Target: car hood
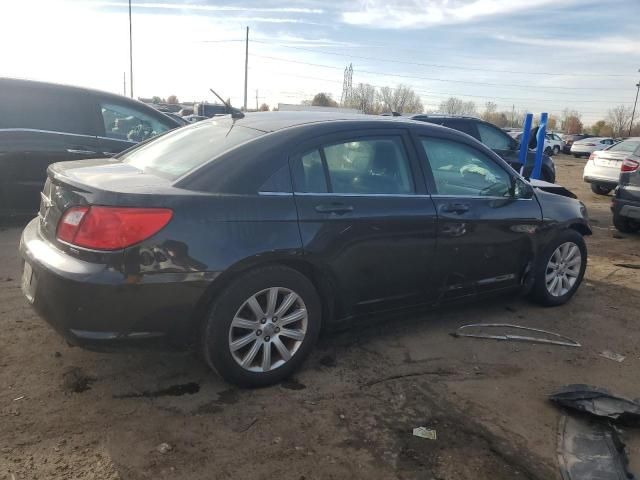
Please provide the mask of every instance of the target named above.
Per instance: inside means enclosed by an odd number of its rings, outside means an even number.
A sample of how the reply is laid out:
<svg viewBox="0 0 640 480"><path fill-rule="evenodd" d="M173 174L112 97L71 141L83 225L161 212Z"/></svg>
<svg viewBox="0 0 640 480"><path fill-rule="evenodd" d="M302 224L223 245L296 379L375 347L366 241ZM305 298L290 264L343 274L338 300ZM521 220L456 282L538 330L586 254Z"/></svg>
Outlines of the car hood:
<svg viewBox="0 0 640 480"><path fill-rule="evenodd" d="M532 179L528 181L535 189L561 196L567 197L568 198L575 199L578 197L576 195L561 185L550 183L542 180Z"/></svg>

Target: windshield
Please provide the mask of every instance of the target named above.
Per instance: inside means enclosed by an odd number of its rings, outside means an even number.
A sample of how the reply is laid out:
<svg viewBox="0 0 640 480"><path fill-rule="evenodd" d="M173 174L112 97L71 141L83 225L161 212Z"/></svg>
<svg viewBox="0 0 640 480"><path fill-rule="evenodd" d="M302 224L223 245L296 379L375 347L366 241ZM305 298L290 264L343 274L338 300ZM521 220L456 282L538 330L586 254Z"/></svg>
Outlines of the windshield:
<svg viewBox="0 0 640 480"><path fill-rule="evenodd" d="M621 142L614 145L607 149L609 151L632 152L634 152L640 145L640 140L626 140Z"/></svg>
<svg viewBox="0 0 640 480"><path fill-rule="evenodd" d="M134 149L122 156L122 161L143 171L173 180L217 157L224 152L263 134L263 132L235 125L226 118L219 121L203 121L190 126L177 129L139 147Z"/></svg>

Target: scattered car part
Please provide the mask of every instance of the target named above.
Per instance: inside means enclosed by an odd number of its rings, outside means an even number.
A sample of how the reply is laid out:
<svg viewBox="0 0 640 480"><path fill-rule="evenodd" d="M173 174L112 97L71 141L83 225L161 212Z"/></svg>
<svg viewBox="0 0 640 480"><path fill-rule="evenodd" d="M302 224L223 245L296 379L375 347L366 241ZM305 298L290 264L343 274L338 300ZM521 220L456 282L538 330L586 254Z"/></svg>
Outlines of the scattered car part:
<svg viewBox="0 0 640 480"><path fill-rule="evenodd" d="M624 361L626 357L623 355L607 350L600 352L600 356L616 362L620 363Z"/></svg>
<svg viewBox="0 0 640 480"><path fill-rule="evenodd" d="M419 437L432 440L436 440L437 438L437 434L436 430L432 429L428 429L427 427L418 427L413 429L413 435Z"/></svg>
<svg viewBox="0 0 640 480"><path fill-rule="evenodd" d="M600 422L588 421L570 416L561 416L558 434L558 459L563 480L583 480L587 479L608 480L628 480L636 478L628 470L628 461L625 451L625 447L614 428Z"/></svg>
<svg viewBox="0 0 640 480"><path fill-rule="evenodd" d="M460 326L451 336L458 337L483 338L489 339L518 341L547 344L572 347L582 347L580 343L565 336L552 332L533 328L510 324L496 323L478 323ZM547 335L554 338L548 338L516 335L505 332L500 332L493 334L481 331L476 333L463 332L463 330L474 329L472 328L490 329L512 329L521 330L539 333Z"/></svg>
<svg viewBox="0 0 640 480"><path fill-rule="evenodd" d="M581 412L585 412L599 417L603 417L619 423L628 424L640 424L640 401L628 399L611 393L605 389L593 386L582 384L571 384L563 387L548 397L551 401L561 406Z"/></svg>

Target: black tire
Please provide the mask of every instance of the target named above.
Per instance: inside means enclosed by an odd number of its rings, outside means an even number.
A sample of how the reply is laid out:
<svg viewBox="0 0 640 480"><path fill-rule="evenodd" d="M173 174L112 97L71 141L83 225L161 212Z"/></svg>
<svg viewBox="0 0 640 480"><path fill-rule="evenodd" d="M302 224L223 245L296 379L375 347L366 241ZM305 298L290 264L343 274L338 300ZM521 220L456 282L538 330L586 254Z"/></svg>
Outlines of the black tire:
<svg viewBox="0 0 640 480"><path fill-rule="evenodd" d="M624 233L637 233L640 229L640 222L614 213L613 218L613 222L614 226L619 232Z"/></svg>
<svg viewBox="0 0 640 480"><path fill-rule="evenodd" d="M544 153L549 156L551 156L553 154L553 150L549 146L544 149Z"/></svg>
<svg viewBox="0 0 640 480"><path fill-rule="evenodd" d="M611 192L612 188L611 187L607 187L596 183L591 183L591 189L593 193L600 195L607 195Z"/></svg>
<svg viewBox="0 0 640 480"><path fill-rule="evenodd" d="M575 158L579 158L582 156L579 154L573 154Z"/></svg>
<svg viewBox="0 0 640 480"><path fill-rule="evenodd" d="M543 248L536 262L534 277L534 284L531 293L531 298L536 302L545 306L558 306L563 304L570 300L580 286L586 269L587 259L587 248L583 236L575 230L569 229L560 232ZM571 288L564 294L560 296L555 296L550 293L547 287L546 282L547 268L552 256L558 247L567 242L571 242L579 248L581 256L579 272L575 282Z"/></svg>
<svg viewBox="0 0 640 480"><path fill-rule="evenodd" d="M320 331L322 314L321 309L321 302L314 286L308 278L294 269L282 266L267 266L252 270L235 279L230 285L215 298L203 325L201 343L203 356L208 365L222 376L227 382L243 387L262 387L277 383L288 377L300 366L309 354L317 340ZM307 322L306 333L299 346L288 361L272 370L264 372L255 372L245 369L234 359L230 345L230 331L232 322L238 311L250 297L273 286L294 291L304 303L307 314ZM269 347L273 355L280 355L274 345ZM258 351L264 356L264 342ZM280 356L281 362L285 358Z"/></svg>
<svg viewBox="0 0 640 480"><path fill-rule="evenodd" d="M560 147L556 145L556 146L553 147L553 155L558 155L560 152Z"/></svg>

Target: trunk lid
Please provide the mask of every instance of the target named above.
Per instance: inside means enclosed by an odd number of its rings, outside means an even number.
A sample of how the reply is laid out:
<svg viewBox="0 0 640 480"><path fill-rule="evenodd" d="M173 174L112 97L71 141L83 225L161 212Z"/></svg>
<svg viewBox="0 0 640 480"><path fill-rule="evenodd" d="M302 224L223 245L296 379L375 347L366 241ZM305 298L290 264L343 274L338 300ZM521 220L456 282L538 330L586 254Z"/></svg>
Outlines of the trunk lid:
<svg viewBox="0 0 640 480"><path fill-rule="evenodd" d="M594 160L595 164L599 166L610 167L615 167L619 168L621 164L624 159L630 156L630 152L618 151L609 151L606 150L594 152Z"/></svg>
<svg viewBox="0 0 640 480"><path fill-rule="evenodd" d="M46 183L42 192L39 213L41 235L55 243L58 223L63 213L70 207L91 204L96 205L153 207L161 205L163 195L165 204L167 195L186 191L173 188L169 180L143 172L131 166L112 159L101 159L64 162L52 164L48 167Z"/></svg>

